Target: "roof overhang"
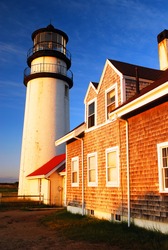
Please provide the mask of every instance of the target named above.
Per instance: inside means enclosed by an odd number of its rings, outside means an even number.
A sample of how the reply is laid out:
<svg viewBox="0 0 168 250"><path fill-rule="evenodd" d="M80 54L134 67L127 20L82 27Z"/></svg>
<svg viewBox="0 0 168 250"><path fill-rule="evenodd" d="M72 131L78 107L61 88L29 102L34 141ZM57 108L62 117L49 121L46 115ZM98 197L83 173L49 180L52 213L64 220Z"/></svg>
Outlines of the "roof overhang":
<svg viewBox="0 0 168 250"><path fill-rule="evenodd" d="M50 177L55 171L60 172L64 170L65 168L66 155L64 154L59 154L61 155L57 155L51 159L43 165L25 177L30 180L31 179L46 179Z"/></svg>
<svg viewBox="0 0 168 250"><path fill-rule="evenodd" d="M78 136L83 132L85 131L86 124L84 123L82 124L67 134L59 139L55 141L55 146L57 146L70 140Z"/></svg>
<svg viewBox="0 0 168 250"><path fill-rule="evenodd" d="M118 118L122 118L132 112L150 103L168 95L168 82L166 82L162 84L148 92L125 104L115 110L109 114L109 119L111 120L115 120Z"/></svg>
<svg viewBox="0 0 168 250"><path fill-rule="evenodd" d="M49 176L59 169L59 168L65 164L65 160L63 161L58 165L46 174L40 175L27 176L26 178L30 180L31 179L45 179L49 178Z"/></svg>

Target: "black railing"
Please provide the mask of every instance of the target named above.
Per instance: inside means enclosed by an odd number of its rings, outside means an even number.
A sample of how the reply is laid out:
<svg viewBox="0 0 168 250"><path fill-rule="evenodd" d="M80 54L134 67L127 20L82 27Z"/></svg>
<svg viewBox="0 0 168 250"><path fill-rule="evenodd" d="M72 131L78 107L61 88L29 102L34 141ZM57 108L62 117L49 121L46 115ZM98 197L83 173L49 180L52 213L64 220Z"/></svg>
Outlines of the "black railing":
<svg viewBox="0 0 168 250"><path fill-rule="evenodd" d="M71 61L71 55L69 51L61 44L54 42L41 42L37 44L33 47L28 50L27 57L28 59L31 56L35 53L39 51L46 50L55 51L59 52L63 54Z"/></svg>
<svg viewBox="0 0 168 250"><path fill-rule="evenodd" d="M67 68L66 67L59 64L44 63L40 63L40 64L31 65L31 68L27 67L24 71L24 78L30 75L31 75L44 72L47 73L54 73L59 74L65 76L70 79L73 80L73 74L71 70L67 70Z"/></svg>

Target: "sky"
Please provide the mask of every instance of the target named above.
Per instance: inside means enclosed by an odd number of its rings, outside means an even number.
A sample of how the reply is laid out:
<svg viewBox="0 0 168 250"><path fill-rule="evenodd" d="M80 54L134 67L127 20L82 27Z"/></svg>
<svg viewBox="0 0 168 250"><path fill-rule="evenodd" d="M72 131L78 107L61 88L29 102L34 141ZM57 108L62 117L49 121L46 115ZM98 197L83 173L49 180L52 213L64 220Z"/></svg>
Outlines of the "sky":
<svg viewBox="0 0 168 250"><path fill-rule="evenodd" d="M63 31L68 35L69 41L66 48L71 52L72 58L72 64L71 68L74 78L74 85L70 92L70 129L72 129L84 121L84 98L90 81L98 82L101 76L106 59L112 59L148 67L159 69L157 35L165 29L168 29L168 0L57 0L31 0L27 1L23 0L0 0L0 108L0 180L11 181L18 180L20 164L20 159L25 102L26 92L26 88L23 83L23 72L26 67L27 52L33 45L31 38L31 34L36 30L47 26L51 23L54 27Z"/></svg>

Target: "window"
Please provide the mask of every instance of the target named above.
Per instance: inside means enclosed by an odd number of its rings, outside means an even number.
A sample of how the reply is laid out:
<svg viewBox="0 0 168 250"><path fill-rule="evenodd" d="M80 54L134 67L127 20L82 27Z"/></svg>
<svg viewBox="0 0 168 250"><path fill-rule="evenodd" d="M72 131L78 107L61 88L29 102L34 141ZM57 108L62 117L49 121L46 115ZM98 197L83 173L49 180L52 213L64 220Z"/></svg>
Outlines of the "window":
<svg viewBox="0 0 168 250"><path fill-rule="evenodd" d="M107 104L106 109L107 118L108 120L109 113L116 108L116 102L117 104L116 100L117 96L116 95L116 86L113 86L113 87L106 91L106 106Z"/></svg>
<svg viewBox="0 0 168 250"><path fill-rule="evenodd" d="M114 147L112 148L106 149L106 185L109 186L114 187L118 187L119 185L119 158L118 147Z"/></svg>
<svg viewBox="0 0 168 250"><path fill-rule="evenodd" d="M95 101L89 104L88 105L88 128L95 126Z"/></svg>
<svg viewBox="0 0 168 250"><path fill-rule="evenodd" d="M168 192L168 142L163 143L157 144L158 156L158 160L159 176L159 188L161 192Z"/></svg>
<svg viewBox="0 0 168 250"><path fill-rule="evenodd" d="M65 85L65 97L68 97L69 95L69 89L67 85Z"/></svg>
<svg viewBox="0 0 168 250"><path fill-rule="evenodd" d="M97 186L97 154L95 153L91 153L93 154L89 154L88 157L87 161L88 169L88 186Z"/></svg>
<svg viewBox="0 0 168 250"><path fill-rule="evenodd" d="M72 157L71 163L72 177L72 186L79 186L79 159L78 157L74 157L73 159Z"/></svg>

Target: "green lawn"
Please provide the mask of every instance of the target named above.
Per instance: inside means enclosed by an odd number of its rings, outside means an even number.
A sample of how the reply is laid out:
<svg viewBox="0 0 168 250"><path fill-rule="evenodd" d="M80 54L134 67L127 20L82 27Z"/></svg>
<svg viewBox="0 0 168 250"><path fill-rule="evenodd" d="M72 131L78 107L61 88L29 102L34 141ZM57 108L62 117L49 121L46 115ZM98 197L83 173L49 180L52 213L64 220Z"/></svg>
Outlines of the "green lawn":
<svg viewBox="0 0 168 250"><path fill-rule="evenodd" d="M129 229L126 223L115 223L103 220L96 219L92 217L77 215L72 214L64 210L62 211L56 212L49 216L46 216L42 221L42 223L51 228L57 231L58 234L66 239L81 241L85 241L95 243L106 243L110 246L117 246L122 249L137 250L168 250L168 235L164 235L157 231L151 231L132 225Z"/></svg>

